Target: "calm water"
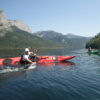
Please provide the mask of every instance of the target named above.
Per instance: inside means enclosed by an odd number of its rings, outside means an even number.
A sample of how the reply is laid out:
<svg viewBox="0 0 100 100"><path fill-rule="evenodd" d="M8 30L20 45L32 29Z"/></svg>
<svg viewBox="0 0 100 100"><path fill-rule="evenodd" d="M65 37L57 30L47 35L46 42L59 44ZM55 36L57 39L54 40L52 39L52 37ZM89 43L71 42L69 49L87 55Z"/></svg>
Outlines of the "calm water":
<svg viewBox="0 0 100 100"><path fill-rule="evenodd" d="M71 60L66 65L65 63L55 64L37 65L37 67L33 70L22 71L10 73L8 73L0 75L0 100L100 100L100 56L94 55L89 56L89 55L85 53L87 51L85 50L79 50L71 51L63 50L61 51L55 52L56 55L76 55L77 57ZM48 51L47 55L50 55L50 51L49 53ZM51 54L52 55L54 55L53 51Z"/></svg>

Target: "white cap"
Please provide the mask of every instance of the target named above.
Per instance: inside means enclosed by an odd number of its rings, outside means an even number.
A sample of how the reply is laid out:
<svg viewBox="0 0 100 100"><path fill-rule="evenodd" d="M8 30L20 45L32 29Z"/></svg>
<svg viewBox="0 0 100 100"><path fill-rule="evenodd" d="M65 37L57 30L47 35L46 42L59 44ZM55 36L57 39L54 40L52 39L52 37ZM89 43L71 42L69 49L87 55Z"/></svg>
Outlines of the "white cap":
<svg viewBox="0 0 100 100"><path fill-rule="evenodd" d="M25 52L29 51L29 48L25 48Z"/></svg>

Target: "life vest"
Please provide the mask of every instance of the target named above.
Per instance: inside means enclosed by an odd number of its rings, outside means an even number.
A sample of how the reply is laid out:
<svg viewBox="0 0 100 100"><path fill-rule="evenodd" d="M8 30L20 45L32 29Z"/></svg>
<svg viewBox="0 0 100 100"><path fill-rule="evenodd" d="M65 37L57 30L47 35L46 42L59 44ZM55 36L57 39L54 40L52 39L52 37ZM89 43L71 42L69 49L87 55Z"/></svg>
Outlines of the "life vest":
<svg viewBox="0 0 100 100"><path fill-rule="evenodd" d="M28 64L28 62L24 59L24 55L21 55L20 63L23 64Z"/></svg>
<svg viewBox="0 0 100 100"><path fill-rule="evenodd" d="M31 56L30 54L29 58L31 61L36 62L38 59L39 58L35 56Z"/></svg>
<svg viewBox="0 0 100 100"><path fill-rule="evenodd" d="M21 64L25 64L25 61L23 59L23 55L21 55L20 62Z"/></svg>

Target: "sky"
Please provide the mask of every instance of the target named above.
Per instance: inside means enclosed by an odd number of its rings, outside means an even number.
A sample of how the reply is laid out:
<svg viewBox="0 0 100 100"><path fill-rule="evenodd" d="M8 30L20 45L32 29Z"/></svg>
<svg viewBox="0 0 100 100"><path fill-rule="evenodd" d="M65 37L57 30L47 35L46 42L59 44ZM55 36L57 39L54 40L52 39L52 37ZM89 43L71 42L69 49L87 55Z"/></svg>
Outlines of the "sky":
<svg viewBox="0 0 100 100"><path fill-rule="evenodd" d="M8 19L13 20L19 20L17 19L24 21L29 26L32 31L33 32L49 30L53 30L64 34L71 33L78 35L85 36L93 36L100 32L100 0L0 0L0 10L4 10L6 15Z"/></svg>

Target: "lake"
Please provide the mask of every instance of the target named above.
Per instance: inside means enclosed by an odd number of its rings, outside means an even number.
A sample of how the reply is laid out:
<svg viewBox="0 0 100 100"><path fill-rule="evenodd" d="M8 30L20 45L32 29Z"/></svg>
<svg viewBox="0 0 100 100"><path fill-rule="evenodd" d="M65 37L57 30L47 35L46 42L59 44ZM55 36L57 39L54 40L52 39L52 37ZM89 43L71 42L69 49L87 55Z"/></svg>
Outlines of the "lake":
<svg viewBox="0 0 100 100"><path fill-rule="evenodd" d="M100 100L100 56L96 55L89 55L85 52L87 52L87 50L63 50L56 50L49 52L51 51L44 52L39 51L39 54L44 55L65 55L65 56L69 55L73 55L77 56L77 57L70 60L70 62L64 63L57 63L41 65L37 65L35 69L31 70L14 72L10 73L0 74L0 100ZM20 53L16 54L19 55L19 54Z"/></svg>

